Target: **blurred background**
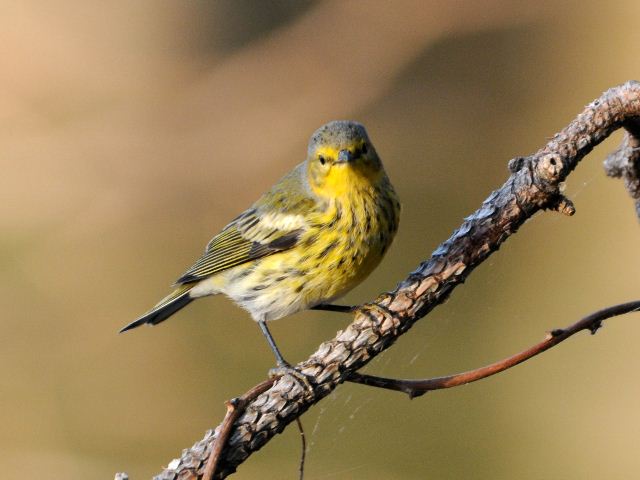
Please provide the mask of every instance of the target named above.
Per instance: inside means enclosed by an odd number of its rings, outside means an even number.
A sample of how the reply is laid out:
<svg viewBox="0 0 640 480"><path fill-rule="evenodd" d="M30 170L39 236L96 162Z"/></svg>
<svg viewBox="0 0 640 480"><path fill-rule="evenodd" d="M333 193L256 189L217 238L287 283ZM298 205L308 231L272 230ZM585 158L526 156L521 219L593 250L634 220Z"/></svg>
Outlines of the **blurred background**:
<svg viewBox="0 0 640 480"><path fill-rule="evenodd" d="M273 356L250 317L223 297L200 300L160 326L118 335L117 331L165 295L170 284L198 257L210 237L304 157L308 136L327 120L349 118L364 122L404 203L399 237L381 267L345 301L359 303L393 287L458 226L507 176L506 161L535 151L605 89L640 76L638 59L640 3L630 0L602 6L600 2L303 1L299 0L137 1L0 1L0 245L2 336L0 351L0 469L4 478L98 479L126 470L133 480L149 478L222 419L225 401L264 379ZM640 468L636 447L640 433L637 341L640 337L639 315L612 320L594 339L584 334L507 373L461 388L436 392L412 401L400 394L346 384L302 417L310 443L306 479L448 479L633 478ZM509 355L541 339L545 331L568 324L596 309L640 297L638 285L640 226L621 182L606 178L600 164L621 138L619 132L592 153L569 179L567 190L578 210L571 219L550 212L535 216L441 306L365 370L373 374L406 377L436 376L474 368ZM272 329L287 359L298 362L349 322L349 316L310 311L275 323ZM291 426L239 469L237 479L295 478L300 449L298 430Z"/></svg>

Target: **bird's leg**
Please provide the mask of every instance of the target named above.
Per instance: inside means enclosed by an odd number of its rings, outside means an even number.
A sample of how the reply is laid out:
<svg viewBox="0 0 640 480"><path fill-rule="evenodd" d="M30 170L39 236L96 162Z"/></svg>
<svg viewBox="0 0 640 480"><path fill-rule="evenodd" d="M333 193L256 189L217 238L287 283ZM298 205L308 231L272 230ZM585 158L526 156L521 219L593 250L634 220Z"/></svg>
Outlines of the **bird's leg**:
<svg viewBox="0 0 640 480"><path fill-rule="evenodd" d="M271 378L278 377L288 374L299 380L303 387L312 394L314 393L313 389L307 377L301 372L296 369L284 359L271 334L264 320L259 320L258 323L270 347L276 358L277 367L269 370L269 375Z"/></svg>
<svg viewBox="0 0 640 480"><path fill-rule="evenodd" d="M356 310L357 306L338 305L328 304L318 304L310 309L319 310L336 312L345 313L351 313Z"/></svg>
<svg viewBox="0 0 640 480"><path fill-rule="evenodd" d="M280 367L289 367L291 366L283 357L279 349L276 344L274 339L267 326L266 322L262 320L258 321L258 322L263 334L267 340L270 347L276 358L277 366Z"/></svg>

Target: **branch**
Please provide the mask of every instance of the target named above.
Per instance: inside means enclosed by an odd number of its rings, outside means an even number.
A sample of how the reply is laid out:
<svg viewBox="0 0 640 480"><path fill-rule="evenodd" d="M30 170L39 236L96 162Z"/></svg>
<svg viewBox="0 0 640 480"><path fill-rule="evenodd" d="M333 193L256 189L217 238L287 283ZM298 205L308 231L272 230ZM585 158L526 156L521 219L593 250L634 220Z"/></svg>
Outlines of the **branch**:
<svg viewBox="0 0 640 480"><path fill-rule="evenodd" d="M629 163L631 153L638 142L634 125L640 114L640 83L633 81L609 90L585 108L582 113L535 154L510 160L509 167L512 173L503 186L491 193L476 212L469 216L453 235L436 249L429 260L424 262L391 292L381 294L376 300L357 309L353 322L333 339L325 342L305 361L295 367L307 376L313 388L312 394L289 375L277 379L271 388L250 402L241 416L235 422L235 428L221 454L214 478L221 479L234 472L239 465L313 405L329 394L340 384L352 376L378 354L388 348L418 320L447 299L455 287L463 283L471 272L494 252L526 221L538 211L548 209L571 215L575 210L571 202L561 194L561 185L583 157L620 126L627 128L627 144L634 148L621 149L617 155ZM218 435L217 431L209 430L203 439L187 450L155 479L160 480L201 479L210 450Z"/></svg>
<svg viewBox="0 0 640 480"><path fill-rule="evenodd" d="M601 326L604 320L628 313L640 311L640 300L616 305L595 312L583 318L577 322L565 328L551 330L543 341L517 354L483 367L462 373L446 376L427 379L413 380L394 379L356 373L349 377L350 382L398 391L408 394L410 398L419 397L430 391L454 387L474 382L499 373L515 366L557 345L582 330L588 330L594 335Z"/></svg>
<svg viewBox="0 0 640 480"><path fill-rule="evenodd" d="M626 131L621 146L605 160L605 170L608 176L616 178L623 178L628 192L635 201L637 215L640 217L640 119L636 117L628 119L624 123Z"/></svg>
<svg viewBox="0 0 640 480"><path fill-rule="evenodd" d="M216 472L221 453L229 437L234 423L237 419L244 411L248 402L255 399L259 395L263 393L273 385L275 379L269 379L260 383L238 398L234 398L226 403L227 412L223 421L220 426L215 440L205 466L202 476L203 480L211 480ZM303 440L303 448L306 446Z"/></svg>

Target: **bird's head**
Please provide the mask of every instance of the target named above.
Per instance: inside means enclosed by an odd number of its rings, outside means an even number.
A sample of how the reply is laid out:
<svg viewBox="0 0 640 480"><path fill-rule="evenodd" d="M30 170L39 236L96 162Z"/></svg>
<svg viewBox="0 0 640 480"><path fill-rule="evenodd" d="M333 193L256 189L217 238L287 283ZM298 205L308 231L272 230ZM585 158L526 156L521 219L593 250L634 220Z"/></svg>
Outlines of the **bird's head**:
<svg viewBox="0 0 640 480"><path fill-rule="evenodd" d="M322 126L312 135L309 143L307 161L307 175L310 188L317 194L327 197L334 197L344 195L360 187L370 186L378 181L384 173L382 164L371 142L363 125L352 121L332 121Z"/></svg>

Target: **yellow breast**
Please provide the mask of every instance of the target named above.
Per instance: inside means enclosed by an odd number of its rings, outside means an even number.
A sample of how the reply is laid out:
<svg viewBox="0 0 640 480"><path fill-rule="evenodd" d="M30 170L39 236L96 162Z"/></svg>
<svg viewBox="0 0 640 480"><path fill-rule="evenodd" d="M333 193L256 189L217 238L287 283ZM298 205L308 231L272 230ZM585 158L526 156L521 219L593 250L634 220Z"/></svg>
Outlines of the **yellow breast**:
<svg viewBox="0 0 640 480"><path fill-rule="evenodd" d="M310 270L311 276L315 279L305 290L309 303L317 303L326 302L341 296L365 279L380 262L393 240L398 226L400 207L399 200L385 175L375 185L368 182L353 187L350 194L336 197L301 240L299 249L304 252L299 263Z"/></svg>
<svg viewBox="0 0 640 480"><path fill-rule="evenodd" d="M331 200L324 209L310 216L308 229L303 233L296 246L288 250L259 259L249 265L241 265L223 273L219 289L252 313L252 317L270 320L280 318L321 303L328 303L348 292L368 276L379 263L392 242L398 226L400 207L398 199L385 175L377 184Z"/></svg>

